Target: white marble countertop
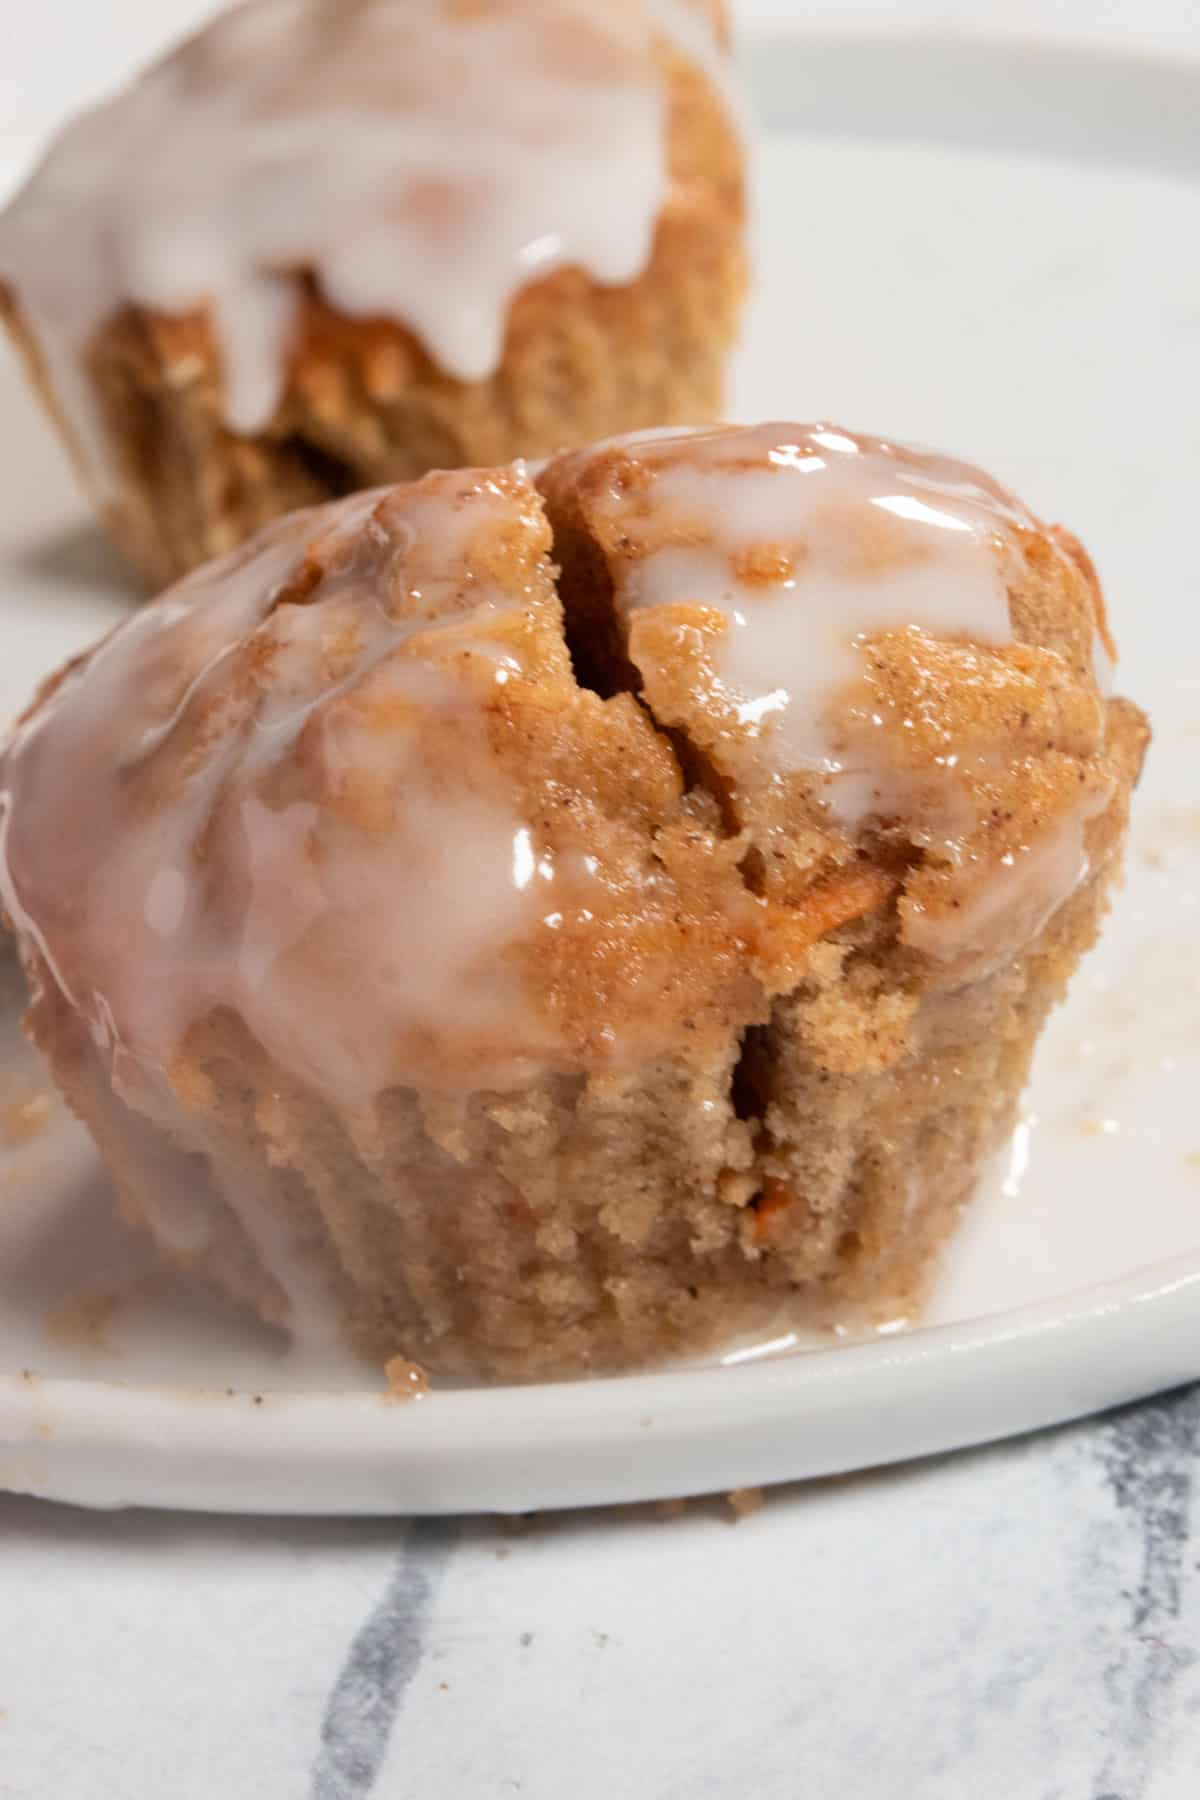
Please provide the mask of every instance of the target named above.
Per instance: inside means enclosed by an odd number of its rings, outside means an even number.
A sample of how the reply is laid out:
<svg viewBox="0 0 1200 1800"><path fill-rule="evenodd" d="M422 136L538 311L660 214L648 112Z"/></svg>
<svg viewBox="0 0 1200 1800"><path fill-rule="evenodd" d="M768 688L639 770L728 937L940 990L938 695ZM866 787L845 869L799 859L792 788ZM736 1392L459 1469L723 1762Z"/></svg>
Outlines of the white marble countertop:
<svg viewBox="0 0 1200 1800"><path fill-rule="evenodd" d="M646 1513L574 1514L526 1522L283 1522L83 1513L0 1496L0 1800L360 1800L482 1800L514 1794L529 1800L785 1800L834 1794L864 1800L1186 1800L1200 1768L1200 1584L1194 1534L1200 1502L1200 1387L1082 1425L959 1457L770 1492L761 1511L736 1523L724 1502L696 1502L679 1518ZM207 8L190 0L5 0L0 18L0 184L10 179L60 111L100 88ZM1200 57L1200 5L1182 0L818 0L743 0L746 21L844 36L876 29L1049 37L1100 51Z"/></svg>
<svg viewBox="0 0 1200 1800"><path fill-rule="evenodd" d="M134 1514L99 1517L22 1501L0 1501L0 1793L8 1800L460 1800L706 1800L901 1800L1188 1800L1200 1757L1200 1586L1192 1537L1200 1431L1200 1388L1087 1425L947 1460L771 1492L761 1512L738 1523L715 1501L674 1519L616 1513L548 1516L517 1533L495 1522L240 1522Z"/></svg>

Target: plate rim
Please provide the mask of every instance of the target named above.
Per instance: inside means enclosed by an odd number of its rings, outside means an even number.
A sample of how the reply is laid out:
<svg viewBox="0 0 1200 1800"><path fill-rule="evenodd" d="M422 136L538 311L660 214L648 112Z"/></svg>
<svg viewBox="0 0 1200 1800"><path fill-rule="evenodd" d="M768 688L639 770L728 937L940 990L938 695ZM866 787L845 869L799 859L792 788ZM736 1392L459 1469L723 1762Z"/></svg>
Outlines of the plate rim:
<svg viewBox="0 0 1200 1800"><path fill-rule="evenodd" d="M733 1366L720 1364L524 1386L441 1390L408 1402L371 1390L260 1390L159 1386L22 1373L0 1375L0 1488L102 1508L141 1505L224 1512L329 1514L515 1512L650 1500L846 1473L1038 1431L1187 1381L1200 1366L1200 1252L1185 1252L1144 1266L1119 1279L963 1322Z"/></svg>
<svg viewBox="0 0 1200 1800"><path fill-rule="evenodd" d="M443 1389L410 1404L369 1389L235 1390L0 1371L0 1488L101 1507L146 1504L213 1511L314 1513L513 1511L556 1507L619 1502L845 1472L1028 1433L1173 1385L1200 1372L1200 1245L1103 1283L1083 1284L1044 1300L866 1342L833 1344L732 1367L719 1363L524 1386ZM892 31L843 34L763 25L745 30L742 47L753 65L793 63L820 44L851 54L902 48L913 57L956 55L977 69L1023 60L1047 71L1085 65L1137 78L1168 73L1200 95L1200 58L1180 64L1164 53L1061 42L980 39L938 28L901 39ZM878 1431L852 1451L837 1447L874 1409ZM297 1457L309 1473L318 1434L320 1483L297 1482ZM972 139L932 138L933 147L988 148ZM199 1462L214 1464L198 1492L194 1484ZM805 129L764 124L764 138ZM737 1483L719 1470L737 1459ZM1057 152L1019 142L1034 157Z"/></svg>

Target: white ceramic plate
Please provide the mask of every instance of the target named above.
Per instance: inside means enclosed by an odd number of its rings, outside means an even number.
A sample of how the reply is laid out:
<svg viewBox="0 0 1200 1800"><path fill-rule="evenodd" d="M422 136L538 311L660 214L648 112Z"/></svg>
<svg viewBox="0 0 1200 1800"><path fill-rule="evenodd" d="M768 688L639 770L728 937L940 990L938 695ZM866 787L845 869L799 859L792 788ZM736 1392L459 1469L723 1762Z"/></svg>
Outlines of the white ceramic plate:
<svg viewBox="0 0 1200 1800"><path fill-rule="evenodd" d="M83 1136L52 1103L49 1124L2 1152L0 1227L0 1486L83 1502L316 1512L507 1510L653 1498L846 1470L1031 1429L1200 1375L1200 631L1194 544L1200 477L1200 71L1047 52L792 39L751 46L752 80L767 134L760 158L759 293L734 393L740 416L817 417L948 447L990 466L1045 515L1067 519L1090 545L1106 578L1124 655L1121 685L1151 709L1158 734L1137 814L1126 892L1043 1046L1011 1169L999 1171L952 1246L925 1322L862 1344L819 1343L716 1366L570 1385L437 1393L414 1405L390 1403L362 1368L305 1363L243 1317L154 1273L141 1246L111 1220L102 1175ZM129 600L11 366L2 364L0 461L0 712L15 711L36 678L122 613ZM36 1122L46 1083L16 1041L10 1004L0 1132Z"/></svg>

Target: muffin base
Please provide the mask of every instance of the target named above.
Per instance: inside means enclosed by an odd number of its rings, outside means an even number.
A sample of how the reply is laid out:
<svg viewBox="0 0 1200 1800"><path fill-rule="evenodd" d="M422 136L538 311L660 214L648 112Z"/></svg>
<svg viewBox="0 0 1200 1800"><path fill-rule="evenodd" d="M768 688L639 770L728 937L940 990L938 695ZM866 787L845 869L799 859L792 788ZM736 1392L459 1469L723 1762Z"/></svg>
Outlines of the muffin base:
<svg viewBox="0 0 1200 1800"><path fill-rule="evenodd" d="M625 1369L708 1352L749 1336L850 1317L893 1317L918 1307L935 1252L956 1221L983 1162L1009 1132L1039 1030L1102 919L1126 818L1127 784L1090 832L1094 873L1021 954L967 986L914 992L912 960L889 908L822 941L801 984L720 1055L598 1075L556 1076L517 1092L452 1097L395 1088L368 1113L347 1117L287 1082L233 1015L216 1013L194 1026L159 1120L155 1096L141 1096L137 1115L115 1096L110 1074L46 969L36 969L31 1031L114 1173L125 1214L148 1228L168 1253L302 1336L344 1327L358 1350L379 1365L399 1354L443 1378L516 1381ZM1132 783L1145 741L1137 709L1112 702L1112 737ZM887 1047L887 1024L902 994L909 1013L904 1054Z"/></svg>

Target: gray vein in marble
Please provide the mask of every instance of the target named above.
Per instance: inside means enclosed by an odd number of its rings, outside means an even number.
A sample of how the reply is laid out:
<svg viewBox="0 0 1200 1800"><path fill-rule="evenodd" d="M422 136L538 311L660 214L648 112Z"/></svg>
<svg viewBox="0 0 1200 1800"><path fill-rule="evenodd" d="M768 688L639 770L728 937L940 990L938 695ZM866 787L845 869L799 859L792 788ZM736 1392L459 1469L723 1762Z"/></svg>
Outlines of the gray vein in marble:
<svg viewBox="0 0 1200 1800"><path fill-rule="evenodd" d="M356 1635L325 1708L321 1730L321 1745L313 1773L310 1800L365 1800L375 1786L406 1691L422 1663L432 1605L459 1532L453 1520L416 1520L406 1534L405 1549L380 1599Z"/></svg>
<svg viewBox="0 0 1200 1800"><path fill-rule="evenodd" d="M1200 1385L1118 1414L1099 1438L1099 1456L1119 1512L1130 1519L1141 1538L1141 1571L1136 1585L1127 1595L1130 1613L1120 1652L1106 1671L1106 1686L1119 1709L1109 1752L1096 1780L1096 1800L1144 1800L1153 1772L1155 1738L1160 1722L1167 1717L1179 1674L1196 1661L1196 1652L1178 1640L1177 1630L1189 1547L1190 1523L1200 1448Z"/></svg>

